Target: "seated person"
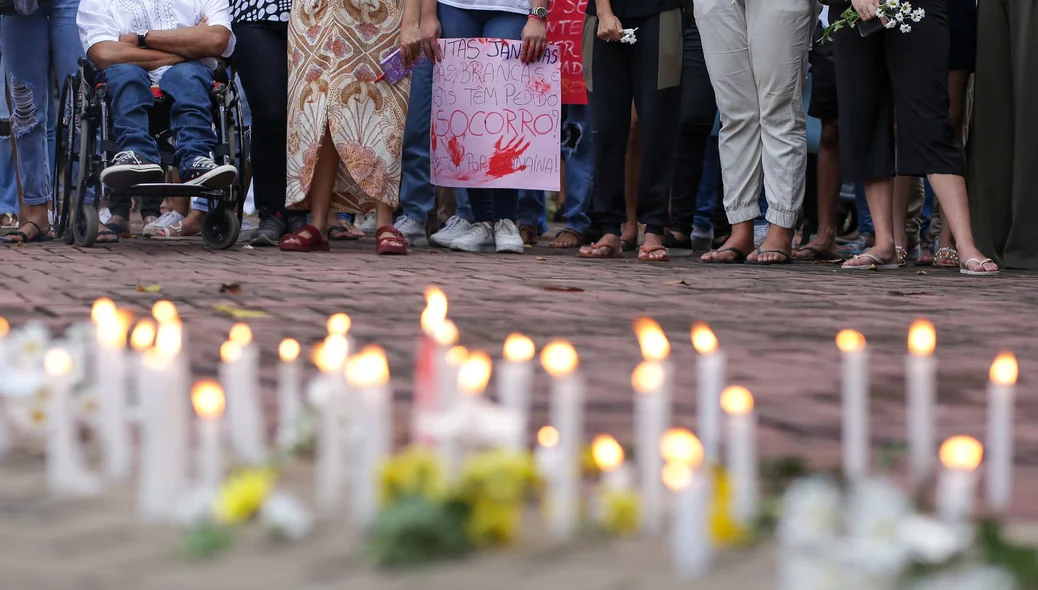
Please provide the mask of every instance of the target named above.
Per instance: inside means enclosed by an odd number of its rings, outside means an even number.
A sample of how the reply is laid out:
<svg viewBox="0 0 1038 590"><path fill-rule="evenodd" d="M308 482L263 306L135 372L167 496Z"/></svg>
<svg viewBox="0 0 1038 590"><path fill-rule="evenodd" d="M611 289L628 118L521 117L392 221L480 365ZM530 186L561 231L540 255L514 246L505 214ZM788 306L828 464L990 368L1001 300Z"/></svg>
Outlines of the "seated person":
<svg viewBox="0 0 1038 590"><path fill-rule="evenodd" d="M218 57L230 57L234 46L228 0L81 0L77 20L80 37L90 61L101 71L109 89L112 138L121 150L101 175L101 181L110 188L120 190L142 183L163 181L158 144L149 132L149 113L154 104L153 86L157 86L170 100L170 125L176 145L174 161L178 168L181 181L214 189L228 188L234 181L238 173L233 165L216 165L212 157L218 140L213 125L211 91Z"/></svg>

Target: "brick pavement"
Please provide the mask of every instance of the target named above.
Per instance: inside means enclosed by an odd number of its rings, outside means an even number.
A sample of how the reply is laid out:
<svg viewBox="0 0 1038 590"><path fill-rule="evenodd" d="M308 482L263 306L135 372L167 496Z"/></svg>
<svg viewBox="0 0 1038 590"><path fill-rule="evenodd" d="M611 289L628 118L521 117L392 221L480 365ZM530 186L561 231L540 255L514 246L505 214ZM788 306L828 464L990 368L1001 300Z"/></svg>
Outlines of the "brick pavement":
<svg viewBox="0 0 1038 590"><path fill-rule="evenodd" d="M688 335L692 320L709 321L728 355L731 378L755 392L761 423L761 448L764 455L804 454L823 465L838 460L839 361L832 337L845 326L863 331L872 348L872 426L876 444L904 440L903 358L907 325L915 316L929 316L938 330L939 394L938 435L967 433L984 439L986 370L998 350L1012 349L1019 357L1021 373L1017 411L1015 512L1024 517L1038 517L1038 506L1025 500L1038 491L1038 403L1034 392L1038 362L1035 275L1011 272L994 279L965 278L954 272L913 269L882 273L842 273L830 265L798 264L790 267L706 266L684 257L664 266L632 261L580 261L571 253L538 248L519 256L475 255L418 250L404 258L377 258L371 240L335 246L332 253L303 255L237 247L227 252L209 252L196 240L161 243L138 239L118 245L85 250L54 244L0 248L0 313L16 324L38 318L57 328L88 317L91 302L103 294L144 314L159 297L174 300L186 322L194 370L200 375L215 374L218 347L234 320L213 310L214 303L264 310L270 316L250 321L263 348L265 394L272 407L276 342L288 335L310 343L322 338L326 316L344 310L354 319L352 334L360 344L376 342L388 349L400 419L405 415L423 288L435 283L449 295L451 316L461 330L463 345L496 353L509 331L525 331L540 345L557 336L573 340L589 383L588 432L607 431L629 441L632 427L629 376L638 360L638 346L630 328L633 317L644 314L656 317L671 338L676 372L676 420L694 427L694 355ZM538 375L534 427L543 420L547 408L546 377ZM160 294L136 292L136 283L162 285ZM221 284L241 284L241 295L219 294Z"/></svg>

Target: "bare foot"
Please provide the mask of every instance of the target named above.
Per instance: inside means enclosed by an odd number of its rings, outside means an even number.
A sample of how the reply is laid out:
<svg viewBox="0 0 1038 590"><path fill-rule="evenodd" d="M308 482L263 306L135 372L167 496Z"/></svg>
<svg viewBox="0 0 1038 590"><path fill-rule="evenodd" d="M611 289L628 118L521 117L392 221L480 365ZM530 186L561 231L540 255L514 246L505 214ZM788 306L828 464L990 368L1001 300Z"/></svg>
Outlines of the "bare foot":
<svg viewBox="0 0 1038 590"><path fill-rule="evenodd" d="M794 252L794 257L799 260L832 260L838 258L835 248L835 241L831 235L823 235L820 233L811 241Z"/></svg>
<svg viewBox="0 0 1038 590"><path fill-rule="evenodd" d="M999 271L998 265L992 261L977 249L974 247L960 247L958 250L961 267L959 268L975 272L992 273Z"/></svg>
<svg viewBox="0 0 1038 590"><path fill-rule="evenodd" d="M771 224L767 235L759 249L747 255L747 262L762 264L780 264L789 263L791 256L793 230Z"/></svg>
<svg viewBox="0 0 1038 590"><path fill-rule="evenodd" d="M614 234L606 234L597 242L591 245L580 248L578 257L583 258L595 259L622 258L621 237Z"/></svg>
<svg viewBox="0 0 1038 590"><path fill-rule="evenodd" d="M747 258L747 254L753 250L753 238L751 233L744 239L738 239L730 237L719 249L705 253L701 257L701 261L708 263L734 263L743 261Z"/></svg>
<svg viewBox="0 0 1038 590"><path fill-rule="evenodd" d="M842 265L846 268L867 267L875 265L897 265L897 257L895 248L892 244L883 246L876 246L867 250L861 254L855 256Z"/></svg>

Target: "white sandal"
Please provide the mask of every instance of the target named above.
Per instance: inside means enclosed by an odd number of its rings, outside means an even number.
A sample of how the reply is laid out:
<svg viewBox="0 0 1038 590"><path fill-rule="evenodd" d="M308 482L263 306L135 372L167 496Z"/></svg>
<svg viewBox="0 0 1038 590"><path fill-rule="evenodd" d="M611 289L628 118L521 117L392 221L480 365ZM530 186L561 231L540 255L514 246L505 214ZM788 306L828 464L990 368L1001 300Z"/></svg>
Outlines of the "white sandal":
<svg viewBox="0 0 1038 590"><path fill-rule="evenodd" d="M1000 270L989 271L975 270L971 270L969 267L974 263L981 267L985 264L994 261L989 258L982 259L972 258L966 261L965 265L960 267L960 273L964 275L975 276L994 276L1000 274Z"/></svg>
<svg viewBox="0 0 1038 590"><path fill-rule="evenodd" d="M899 263L887 263L875 255L868 253L862 253L853 256L852 260L856 260L860 258L866 258L872 261L874 264L866 265L849 265L845 263L840 267L844 270L862 271L865 270L896 270L900 268Z"/></svg>

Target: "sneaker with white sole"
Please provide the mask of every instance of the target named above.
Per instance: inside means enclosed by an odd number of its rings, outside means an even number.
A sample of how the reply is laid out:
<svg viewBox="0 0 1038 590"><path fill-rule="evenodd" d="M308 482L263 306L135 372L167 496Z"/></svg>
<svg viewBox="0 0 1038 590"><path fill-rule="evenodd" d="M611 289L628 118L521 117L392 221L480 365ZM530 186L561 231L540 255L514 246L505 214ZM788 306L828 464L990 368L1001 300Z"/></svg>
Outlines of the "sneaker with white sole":
<svg viewBox="0 0 1038 590"><path fill-rule="evenodd" d="M494 226L494 235L495 249L497 253L523 253L525 248L523 238L517 226L513 221L505 219L496 222Z"/></svg>
<svg viewBox="0 0 1038 590"><path fill-rule="evenodd" d="M428 247L429 244L425 225L405 215L401 215L394 224L395 228L402 233L412 247Z"/></svg>
<svg viewBox="0 0 1038 590"><path fill-rule="evenodd" d="M374 233L377 229L377 221L375 212L374 211L364 214L362 222L357 225L357 229L367 234Z"/></svg>
<svg viewBox="0 0 1038 590"><path fill-rule="evenodd" d="M220 190L229 188L237 178L237 169L230 164L217 165L211 158L200 156L193 159L189 168L180 176L184 184L199 185L209 189Z"/></svg>
<svg viewBox="0 0 1038 590"><path fill-rule="evenodd" d="M123 190L128 189L139 184L161 182L164 174L161 166L142 159L134 151L123 151L116 154L111 164L101 172L100 177L101 183L113 190Z"/></svg>
<svg viewBox="0 0 1038 590"><path fill-rule="evenodd" d="M145 237L153 237L157 235L158 230L162 229L166 229L184 221L184 215L174 210L165 213L154 221L144 226L142 233Z"/></svg>
<svg viewBox="0 0 1038 590"><path fill-rule="evenodd" d="M471 225L467 231L452 242L450 250L470 252L483 252L488 253L496 251L496 245L493 228L489 222L478 222ZM520 239L520 247L522 247L522 243Z"/></svg>
<svg viewBox="0 0 1038 590"><path fill-rule="evenodd" d="M466 233L470 228L472 224L466 220L455 215L451 217L439 231L430 236L429 241L431 246L449 249L454 241Z"/></svg>

